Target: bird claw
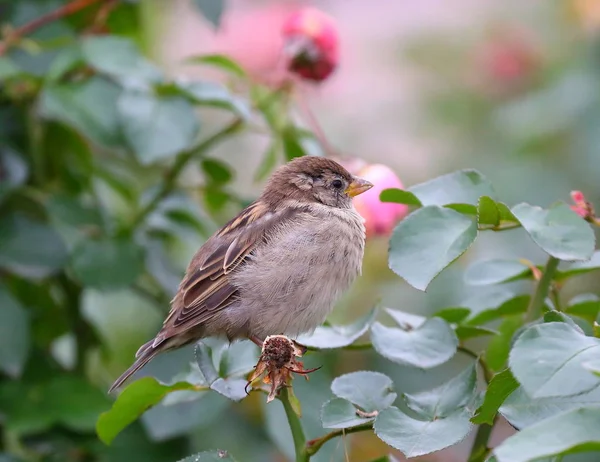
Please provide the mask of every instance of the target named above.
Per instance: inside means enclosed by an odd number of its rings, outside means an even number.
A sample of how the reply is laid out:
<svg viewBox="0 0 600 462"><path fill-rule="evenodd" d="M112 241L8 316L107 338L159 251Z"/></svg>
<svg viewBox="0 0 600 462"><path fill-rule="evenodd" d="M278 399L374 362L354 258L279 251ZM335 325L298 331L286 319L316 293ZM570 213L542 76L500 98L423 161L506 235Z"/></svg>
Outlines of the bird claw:
<svg viewBox="0 0 600 462"><path fill-rule="evenodd" d="M321 368L304 369L303 363L295 359L302 356L307 351L306 347L283 335L268 336L263 343L261 355L253 373L252 373L246 386L246 391L248 394L248 388L261 379L266 384L270 384L270 389L267 402L272 401L279 392L280 388L290 386L292 378L292 373L296 373L305 376L307 380L309 374Z"/></svg>

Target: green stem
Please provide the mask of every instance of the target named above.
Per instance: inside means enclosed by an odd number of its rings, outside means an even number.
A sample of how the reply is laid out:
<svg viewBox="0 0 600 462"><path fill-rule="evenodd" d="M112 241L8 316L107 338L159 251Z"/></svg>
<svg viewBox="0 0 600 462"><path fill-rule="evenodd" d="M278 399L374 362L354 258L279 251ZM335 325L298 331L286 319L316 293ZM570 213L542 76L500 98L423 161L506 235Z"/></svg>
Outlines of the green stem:
<svg viewBox="0 0 600 462"><path fill-rule="evenodd" d="M328 441L336 437L344 435L370 430L373 428L372 422L345 429L336 430L329 433L319 438L309 441L306 445L306 451L310 457L319 451L322 446Z"/></svg>
<svg viewBox="0 0 600 462"><path fill-rule="evenodd" d="M171 169L167 172L160 188L154 196L137 215L132 222L132 228L137 227L159 204L164 199L175 189L179 176L190 161L195 157L204 153L214 145L223 139L239 130L243 124L242 119L236 118L233 122L218 132L208 138L195 147L180 154L176 159Z"/></svg>
<svg viewBox="0 0 600 462"><path fill-rule="evenodd" d="M545 299L548 295L553 278L559 263L558 259L551 256L548 260L544 269L541 277L536 287L535 292L527 311L525 318L526 322L531 322L540 316Z"/></svg>
<svg viewBox="0 0 600 462"><path fill-rule="evenodd" d="M490 451L490 448L488 448L488 441L491 435L493 429L493 425L483 424L479 426L475 438L468 460L468 462L484 462L486 459Z"/></svg>
<svg viewBox="0 0 600 462"><path fill-rule="evenodd" d="M296 455L296 462L309 462L310 456L307 450L306 439L299 417L296 413L290 401L288 388L284 387L279 394L279 398L283 405L288 421L292 433Z"/></svg>

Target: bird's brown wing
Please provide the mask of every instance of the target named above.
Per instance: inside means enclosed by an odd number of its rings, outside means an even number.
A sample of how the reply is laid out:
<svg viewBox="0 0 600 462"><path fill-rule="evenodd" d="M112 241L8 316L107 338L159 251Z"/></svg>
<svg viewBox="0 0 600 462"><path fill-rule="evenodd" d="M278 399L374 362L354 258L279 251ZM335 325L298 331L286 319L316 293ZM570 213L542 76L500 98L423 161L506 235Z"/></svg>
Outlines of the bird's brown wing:
<svg viewBox="0 0 600 462"><path fill-rule="evenodd" d="M262 202L254 202L226 225L201 248L194 258L186 276L180 287L174 303L161 331L152 344L156 346L164 340L208 320L221 310L235 302L237 298L237 289L231 283L229 274L245 261L256 246L265 241L266 236L278 226L304 211L304 208L290 208L279 211L272 211Z"/></svg>

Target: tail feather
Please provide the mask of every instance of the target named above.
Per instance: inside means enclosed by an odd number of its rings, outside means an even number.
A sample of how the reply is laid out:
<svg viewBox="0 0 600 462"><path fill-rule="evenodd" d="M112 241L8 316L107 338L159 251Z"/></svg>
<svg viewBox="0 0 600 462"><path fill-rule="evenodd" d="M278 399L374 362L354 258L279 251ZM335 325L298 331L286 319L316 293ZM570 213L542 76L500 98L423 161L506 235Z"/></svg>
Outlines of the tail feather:
<svg viewBox="0 0 600 462"><path fill-rule="evenodd" d="M136 372L145 365L159 353L163 350L162 349L152 347L152 340L141 347L136 354L136 361L113 383L108 392L111 393L118 388Z"/></svg>

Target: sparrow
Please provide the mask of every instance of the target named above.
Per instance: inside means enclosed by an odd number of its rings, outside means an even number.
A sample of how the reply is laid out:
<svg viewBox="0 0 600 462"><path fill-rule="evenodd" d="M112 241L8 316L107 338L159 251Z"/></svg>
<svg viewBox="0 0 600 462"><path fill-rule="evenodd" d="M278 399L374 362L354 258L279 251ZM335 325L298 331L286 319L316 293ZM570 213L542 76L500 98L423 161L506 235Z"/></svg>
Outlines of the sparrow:
<svg viewBox="0 0 600 462"><path fill-rule="evenodd" d="M365 242L364 220L354 208L352 198L370 189L373 185L367 181L354 176L338 163L328 158L308 156L296 158L274 171L259 199L252 203L206 241L193 257L171 303L171 308L158 334L137 351L135 362L112 384L109 393L119 387L132 375L160 353L178 348L210 336L225 336L230 341L247 338L260 345L268 335L283 334L293 337L312 331L326 319L338 297L349 287L361 271Z"/></svg>

